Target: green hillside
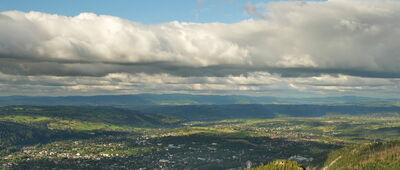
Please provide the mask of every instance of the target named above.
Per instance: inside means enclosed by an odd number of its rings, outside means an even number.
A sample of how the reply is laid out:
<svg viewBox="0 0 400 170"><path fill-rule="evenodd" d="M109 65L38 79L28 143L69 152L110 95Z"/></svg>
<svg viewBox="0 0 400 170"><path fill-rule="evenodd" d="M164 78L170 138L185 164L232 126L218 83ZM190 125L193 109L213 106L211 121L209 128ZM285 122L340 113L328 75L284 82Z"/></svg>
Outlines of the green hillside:
<svg viewBox="0 0 400 170"><path fill-rule="evenodd" d="M258 167L249 169L247 170L304 170L304 168L298 163L294 161L284 160L276 160L274 161L269 163L265 165L262 165Z"/></svg>
<svg viewBox="0 0 400 170"><path fill-rule="evenodd" d="M135 111L110 107L88 107L58 106L8 106L0 108L0 121L7 121L33 125L36 126L47 127L51 129L66 129L89 130L109 129L116 128L117 126L140 127L168 126L181 120L174 117L157 114L145 114Z"/></svg>
<svg viewBox="0 0 400 170"><path fill-rule="evenodd" d="M400 141L390 141L392 142L380 143L375 143L363 144L358 146L354 146L346 147L342 149L332 152L329 156L324 166L323 170L351 170L355 169L372 170L398 170L400 167Z"/></svg>
<svg viewBox="0 0 400 170"><path fill-rule="evenodd" d="M31 106L9 106L7 107L0 107L0 155L8 154L24 146L49 143L50 142L75 139L76 140L85 139L108 135L116 135L124 133L135 133L137 128L158 127L164 126L165 127L172 126L181 120L173 117L154 114L148 115L133 111L108 107L73 107L51 106L47 107Z"/></svg>

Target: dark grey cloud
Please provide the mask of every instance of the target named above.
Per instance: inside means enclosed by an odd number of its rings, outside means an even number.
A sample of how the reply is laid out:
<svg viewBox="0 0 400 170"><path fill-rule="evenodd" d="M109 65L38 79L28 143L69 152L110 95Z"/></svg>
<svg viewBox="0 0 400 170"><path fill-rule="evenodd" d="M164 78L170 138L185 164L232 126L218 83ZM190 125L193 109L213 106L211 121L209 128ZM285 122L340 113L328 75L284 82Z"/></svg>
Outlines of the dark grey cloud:
<svg viewBox="0 0 400 170"><path fill-rule="evenodd" d="M100 77L105 76L111 73L132 73L130 74L141 73L154 74L167 73L173 75L185 77L190 77L194 76L203 77L209 76L216 77L223 77L231 75L236 76L253 72L267 72L279 75L282 77L306 77L319 76L325 74L337 75L340 74L363 77L388 78L400 78L400 72L380 71L373 71L366 69L350 69L328 68L292 67L287 68L283 67L279 67L238 65L224 65L200 67L184 66L179 66L166 62L138 63L109 63L69 62L64 63L62 62L16 62L12 60L0 60L0 71L7 74L22 75L41 75L64 76L87 76Z"/></svg>

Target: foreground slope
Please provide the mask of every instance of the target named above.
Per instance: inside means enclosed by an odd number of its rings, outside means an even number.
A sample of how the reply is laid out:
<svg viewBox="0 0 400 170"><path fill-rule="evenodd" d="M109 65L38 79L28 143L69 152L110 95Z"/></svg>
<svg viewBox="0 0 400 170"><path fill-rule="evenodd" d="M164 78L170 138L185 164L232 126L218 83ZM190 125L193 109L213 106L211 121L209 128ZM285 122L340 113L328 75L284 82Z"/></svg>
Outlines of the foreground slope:
<svg viewBox="0 0 400 170"><path fill-rule="evenodd" d="M346 147L342 149L335 151L330 154L323 170L350 170L354 169L375 170L394 170L400 168L400 141L392 141L384 143L373 143L363 144L358 146L354 146Z"/></svg>
<svg viewBox="0 0 400 170"><path fill-rule="evenodd" d="M274 161L269 163L265 165L260 166L255 168L247 169L250 170L304 170L304 168L298 163L294 161L284 160L276 160Z"/></svg>

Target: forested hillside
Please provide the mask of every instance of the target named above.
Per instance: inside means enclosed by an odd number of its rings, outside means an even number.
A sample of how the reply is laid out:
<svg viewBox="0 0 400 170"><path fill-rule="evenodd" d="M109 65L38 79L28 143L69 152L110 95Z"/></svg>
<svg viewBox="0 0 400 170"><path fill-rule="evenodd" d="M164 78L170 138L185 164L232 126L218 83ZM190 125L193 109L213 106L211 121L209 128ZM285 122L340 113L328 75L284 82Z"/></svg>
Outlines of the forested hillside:
<svg viewBox="0 0 400 170"><path fill-rule="evenodd" d="M275 160L275 161L268 163L269 164L259 166L259 167L247 169L248 170L304 170L304 168L298 163L294 161L284 160Z"/></svg>
<svg viewBox="0 0 400 170"><path fill-rule="evenodd" d="M237 119L244 118L249 119L256 119L274 118L279 116L302 117L318 117L330 114L360 115L362 115L377 113L396 113L394 114L400 113L400 107L396 106L384 106L362 105L296 105L274 104L233 104L231 105L191 105L175 106L171 105L165 106L159 106L155 105L151 106L133 106L128 108L145 113L155 113L169 115L191 121L205 121L214 120Z"/></svg>
<svg viewBox="0 0 400 170"><path fill-rule="evenodd" d="M329 155L328 159L325 164L324 170L352 170L356 169L371 170L396 170L400 168L400 141L391 141L384 143L372 143L346 147L342 149L333 152Z"/></svg>
<svg viewBox="0 0 400 170"><path fill-rule="evenodd" d="M0 155L10 153L14 149L29 145L43 144L55 141L71 139L85 139L108 135L115 135L127 132L132 132L133 128L152 127L165 127L172 126L181 120L173 117L154 114L144 114L130 110L107 107L77 107L55 106L42 107L36 106L9 106L5 107L0 107Z"/></svg>

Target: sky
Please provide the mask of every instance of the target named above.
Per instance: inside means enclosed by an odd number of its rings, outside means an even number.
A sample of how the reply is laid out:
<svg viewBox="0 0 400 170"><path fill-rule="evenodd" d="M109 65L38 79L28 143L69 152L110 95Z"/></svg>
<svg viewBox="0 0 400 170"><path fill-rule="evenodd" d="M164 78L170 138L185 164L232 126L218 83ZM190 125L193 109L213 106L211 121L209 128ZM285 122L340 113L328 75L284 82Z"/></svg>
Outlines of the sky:
<svg viewBox="0 0 400 170"><path fill-rule="evenodd" d="M32 11L37 11L68 16L76 16L83 12L88 12L116 16L127 19L146 24L154 24L173 21L190 22L199 22L203 23L212 22L218 22L231 23L239 21L253 17L244 10L248 4L255 4L263 2L273 2L270 0L146 0L142 1L134 0L66 0L43 0L37 1L15 0L2 0L0 3L0 11L15 10L27 12Z"/></svg>
<svg viewBox="0 0 400 170"><path fill-rule="evenodd" d="M0 95L16 95L49 96L160 93L218 94L296 97L345 96L349 95L388 98L398 98L400 89L400 0L339 0L317 1L207 0L190 1L186 0L133 1L123 0L118 1L92 0L80 1L74 0L64 1L44 0L40 1L2 0L0 4Z"/></svg>

